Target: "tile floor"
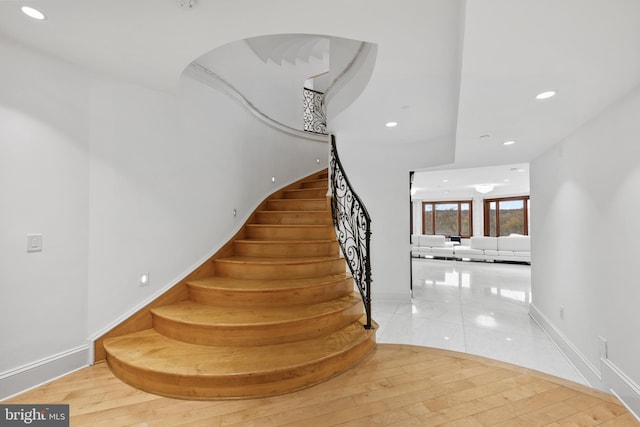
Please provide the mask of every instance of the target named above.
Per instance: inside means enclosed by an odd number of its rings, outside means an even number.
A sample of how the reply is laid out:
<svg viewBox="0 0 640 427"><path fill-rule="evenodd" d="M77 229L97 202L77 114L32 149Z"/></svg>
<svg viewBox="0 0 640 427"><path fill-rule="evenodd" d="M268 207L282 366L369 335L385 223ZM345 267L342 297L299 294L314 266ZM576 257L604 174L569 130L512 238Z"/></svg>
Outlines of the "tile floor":
<svg viewBox="0 0 640 427"><path fill-rule="evenodd" d="M426 259L413 259L413 298L411 303L372 301L373 317L380 327L377 334L377 341L381 343L401 343L441 348L483 356L515 364L547 373L583 384L584 380L538 325L530 318L528 305L531 301L530 266L517 264L472 262L462 261Z"/></svg>

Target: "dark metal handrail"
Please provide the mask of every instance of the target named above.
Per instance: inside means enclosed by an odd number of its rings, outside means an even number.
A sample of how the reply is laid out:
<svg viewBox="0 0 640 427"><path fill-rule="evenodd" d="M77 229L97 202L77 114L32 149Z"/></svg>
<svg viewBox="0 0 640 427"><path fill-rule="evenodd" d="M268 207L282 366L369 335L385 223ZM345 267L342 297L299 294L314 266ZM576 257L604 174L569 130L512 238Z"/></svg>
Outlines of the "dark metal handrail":
<svg viewBox="0 0 640 427"><path fill-rule="evenodd" d="M353 189L347 177L338 155L334 135L331 136L330 175L331 179L330 184L332 196L331 201L333 221L339 243L353 277L362 297L367 317L365 328L372 329L371 308L371 272L370 253L371 219L362 201Z"/></svg>

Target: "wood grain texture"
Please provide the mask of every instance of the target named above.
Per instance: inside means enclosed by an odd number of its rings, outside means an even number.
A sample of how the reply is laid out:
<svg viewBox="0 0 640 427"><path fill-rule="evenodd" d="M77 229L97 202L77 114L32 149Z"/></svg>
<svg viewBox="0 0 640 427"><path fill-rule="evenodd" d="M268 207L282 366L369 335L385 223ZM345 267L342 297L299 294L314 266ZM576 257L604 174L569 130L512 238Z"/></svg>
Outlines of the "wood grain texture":
<svg viewBox="0 0 640 427"><path fill-rule="evenodd" d="M221 277L214 276L188 282L189 297L192 301L226 307L274 307L300 305L332 300L350 294L354 287L351 275L343 272L338 274L302 279L288 279L256 280Z"/></svg>
<svg viewBox="0 0 640 427"><path fill-rule="evenodd" d="M311 186L284 189L268 200L294 200L303 208L298 212L278 211L272 217L277 223L256 223L257 212L265 212L270 201L263 203L232 241L225 245L225 253L210 260L209 275L187 278L180 287L182 299L167 300L163 295L164 306L157 302L144 313L147 328L118 336L111 336L102 342L107 361L116 376L128 383L145 391L176 398L209 399L270 396L297 390L325 380L353 366L375 347L375 329L365 330L364 309L360 295L353 292L353 278L346 274L346 261L341 257L326 198L327 183L325 173L310 177ZM316 207L322 205L324 219L320 220Z"/></svg>
<svg viewBox="0 0 640 427"><path fill-rule="evenodd" d="M246 229L246 235L248 239L265 240L335 240L336 238L333 225L301 224L247 224Z"/></svg>
<svg viewBox="0 0 640 427"><path fill-rule="evenodd" d="M164 396L191 399L218 399L277 395L300 389L325 380L354 365L375 348L375 331L363 329L365 319L320 337L301 340L289 343L240 347L199 345L177 342L153 330L148 330L108 340L105 344L107 351L107 360L115 375L127 383L144 390Z"/></svg>
<svg viewBox="0 0 640 427"><path fill-rule="evenodd" d="M286 240L282 241L274 240L238 240L234 241L234 253L239 256L250 257L331 257L339 257L339 247L335 240Z"/></svg>
<svg viewBox="0 0 640 427"><path fill-rule="evenodd" d="M378 344L376 350L350 370L312 387L284 395L266 398L216 401L177 400L146 393L132 388L115 378L104 363L86 368L4 402L9 403L50 404L61 403L70 404L71 426L306 426L455 426L639 426L639 422L611 395L541 373L480 357L431 348L386 344Z"/></svg>
<svg viewBox="0 0 640 427"><path fill-rule="evenodd" d="M346 267L344 259L338 256L330 257L272 257L268 258L262 257L248 257L235 256L215 259L216 271L216 276L258 280L289 279L303 279L338 274L345 271Z"/></svg>
<svg viewBox="0 0 640 427"><path fill-rule="evenodd" d="M301 224L331 225L332 221L331 217L326 215L326 211L269 211L265 210L256 212L255 222L258 224L290 224L288 225Z"/></svg>
<svg viewBox="0 0 640 427"><path fill-rule="evenodd" d="M165 293L95 340L94 345L94 361L98 362L106 360L106 354L104 348L104 341L110 338L144 330L152 327L151 309L157 307L182 301L189 298L188 290L186 286L186 282L216 275L214 259L234 256L233 241L245 239L246 235L245 229L247 224L256 223L256 212L268 210L270 201L275 200L275 206L288 210L298 210L296 209L288 209L285 204L277 204L281 200L288 201L282 198L287 190L296 189L310 185L316 188L323 185L326 189L328 172L324 170L316 173L309 177L304 178L286 187L275 192L266 200L262 202L250 216L244 226L235 234L231 240L224 245L210 258ZM309 201L292 200L292 207L302 206L300 209L320 211L324 211L326 217L330 204L328 197L317 200Z"/></svg>
<svg viewBox="0 0 640 427"><path fill-rule="evenodd" d="M205 305L189 301L153 309L153 328L163 335L181 341L195 344L219 346L256 346L294 341L317 337L343 328L356 321L362 316L363 308L360 296L354 294L329 301L310 304L257 309L253 307L237 308L222 307Z"/></svg>

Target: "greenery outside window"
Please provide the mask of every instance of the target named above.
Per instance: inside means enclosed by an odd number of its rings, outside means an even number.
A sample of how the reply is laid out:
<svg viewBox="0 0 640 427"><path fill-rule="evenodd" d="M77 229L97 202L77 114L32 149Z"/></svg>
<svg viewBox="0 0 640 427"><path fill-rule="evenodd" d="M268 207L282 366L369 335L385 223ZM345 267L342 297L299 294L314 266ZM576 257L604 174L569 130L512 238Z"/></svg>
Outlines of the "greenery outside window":
<svg viewBox="0 0 640 427"><path fill-rule="evenodd" d="M507 236L511 234L517 234L528 235L529 223L529 215L530 201L529 196L523 196L519 197L514 197L484 200L484 235L496 237L499 236Z"/></svg>
<svg viewBox="0 0 640 427"><path fill-rule="evenodd" d="M448 237L453 236L469 237L473 234L472 225L472 201L438 201L434 202L423 202L423 234L444 235Z"/></svg>

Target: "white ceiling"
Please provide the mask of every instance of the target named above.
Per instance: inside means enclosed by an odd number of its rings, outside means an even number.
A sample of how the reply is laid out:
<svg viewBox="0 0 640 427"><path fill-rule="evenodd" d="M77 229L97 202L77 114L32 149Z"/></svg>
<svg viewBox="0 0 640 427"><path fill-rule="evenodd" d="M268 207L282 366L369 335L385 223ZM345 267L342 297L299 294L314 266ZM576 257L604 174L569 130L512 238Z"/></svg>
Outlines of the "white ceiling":
<svg viewBox="0 0 640 427"><path fill-rule="evenodd" d="M459 169L446 169L415 173L412 188L415 192L411 199L416 200L443 201L448 200L468 200L473 197L484 197L480 194L475 189L475 185L491 185L495 188L489 193L485 197L503 197L529 195L529 167L527 163Z"/></svg>
<svg viewBox="0 0 640 427"><path fill-rule="evenodd" d="M417 144L444 137L455 145L455 159L438 169L465 169L528 163L640 84L640 0L404 0L400 3L380 0L326 0L320 3L303 0L196 0L195 7L186 11L177 6L177 0L0 0L0 35L102 74L112 75L166 91L175 90L181 72L193 60L215 47L248 37L284 33L323 34L372 42L378 45L377 65L368 87L340 130L371 144ZM48 19L38 23L22 15L19 8L25 3L42 9ZM475 177L467 171L468 186L482 180L504 182L504 167L498 167L496 175ZM534 95L548 88L560 91L556 97L538 102ZM391 119L400 122L397 128L385 129L383 125ZM502 144L507 138L517 142L507 147Z"/></svg>

